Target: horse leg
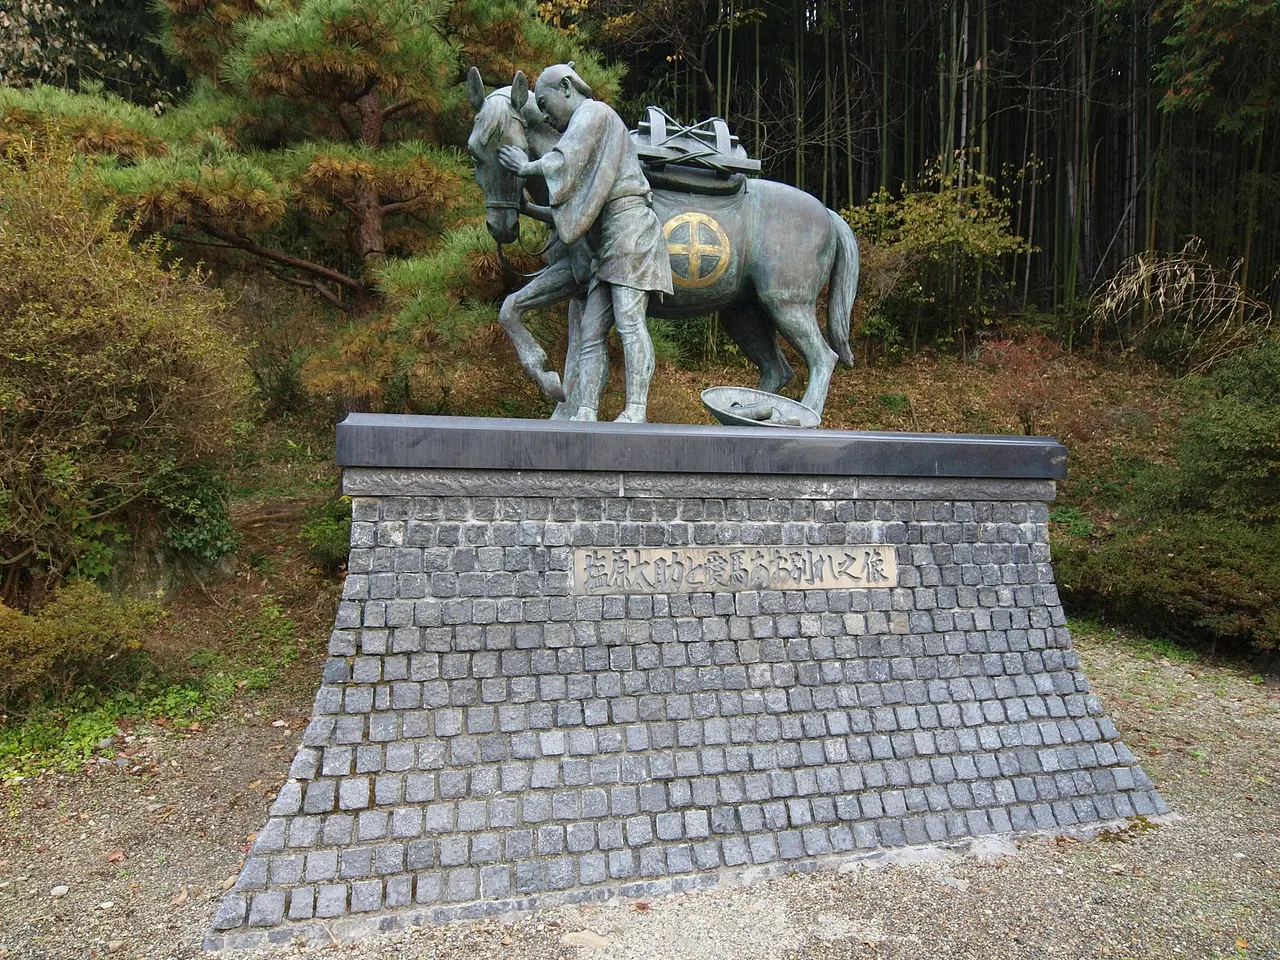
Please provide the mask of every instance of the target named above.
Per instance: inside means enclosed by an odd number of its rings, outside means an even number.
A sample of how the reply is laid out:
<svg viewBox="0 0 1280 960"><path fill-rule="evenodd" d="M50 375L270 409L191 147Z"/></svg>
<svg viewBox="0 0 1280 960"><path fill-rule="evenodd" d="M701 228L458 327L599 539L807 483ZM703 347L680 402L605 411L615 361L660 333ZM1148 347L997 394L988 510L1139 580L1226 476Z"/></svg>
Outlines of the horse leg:
<svg viewBox="0 0 1280 960"><path fill-rule="evenodd" d="M757 304L741 305L722 314L722 320L729 335L761 373L757 389L775 394L793 378L794 372L782 351L772 324L763 310Z"/></svg>
<svg viewBox="0 0 1280 960"><path fill-rule="evenodd" d="M794 348L804 356L808 369L808 383L801 402L821 416L838 355L830 348L819 326L813 301L782 300L761 295L762 304L772 317L778 330Z"/></svg>
<svg viewBox="0 0 1280 960"><path fill-rule="evenodd" d="M567 398L556 405L550 419L555 420L566 420L571 418L578 408L578 396L580 380L581 346L581 334L582 316L585 309L586 297L579 293L570 299L568 310L567 345L563 383Z"/></svg>
<svg viewBox="0 0 1280 960"><path fill-rule="evenodd" d="M562 301L573 295L580 287L574 278L571 264L564 260L551 265L528 284L505 299L499 313L499 319L515 349L521 365L527 375L537 383L541 392L549 399L563 401L566 395L558 374L546 369L547 354L529 332L522 319L524 310L551 305Z"/></svg>
<svg viewBox="0 0 1280 960"><path fill-rule="evenodd" d="M612 296L609 283L598 283L590 289L581 318L576 409L570 420L596 420L601 397L608 378L609 366L606 338L614 319Z"/></svg>

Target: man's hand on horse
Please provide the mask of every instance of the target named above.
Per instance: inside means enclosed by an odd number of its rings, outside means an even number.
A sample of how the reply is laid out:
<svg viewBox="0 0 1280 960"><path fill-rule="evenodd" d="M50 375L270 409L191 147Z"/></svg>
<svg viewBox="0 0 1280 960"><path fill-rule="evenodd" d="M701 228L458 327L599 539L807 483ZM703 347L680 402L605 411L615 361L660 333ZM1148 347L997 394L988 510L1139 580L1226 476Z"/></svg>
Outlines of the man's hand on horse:
<svg viewBox="0 0 1280 960"><path fill-rule="evenodd" d="M525 152L516 147L509 145L504 145L499 148L498 159L501 165L509 171L517 175L526 177L534 175L536 171L534 164L530 163Z"/></svg>

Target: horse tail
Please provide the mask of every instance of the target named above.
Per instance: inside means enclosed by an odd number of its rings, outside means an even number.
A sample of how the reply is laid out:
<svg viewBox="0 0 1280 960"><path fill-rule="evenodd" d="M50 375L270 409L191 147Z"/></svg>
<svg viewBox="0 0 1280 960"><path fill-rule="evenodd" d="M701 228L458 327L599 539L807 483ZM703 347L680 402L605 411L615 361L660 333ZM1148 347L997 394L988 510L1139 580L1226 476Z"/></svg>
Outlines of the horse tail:
<svg viewBox="0 0 1280 960"><path fill-rule="evenodd" d="M838 213L829 209L827 213L837 240L837 249L828 285L828 340L844 364L854 366L854 358L850 343L852 310L858 287L860 264L856 240L850 227Z"/></svg>

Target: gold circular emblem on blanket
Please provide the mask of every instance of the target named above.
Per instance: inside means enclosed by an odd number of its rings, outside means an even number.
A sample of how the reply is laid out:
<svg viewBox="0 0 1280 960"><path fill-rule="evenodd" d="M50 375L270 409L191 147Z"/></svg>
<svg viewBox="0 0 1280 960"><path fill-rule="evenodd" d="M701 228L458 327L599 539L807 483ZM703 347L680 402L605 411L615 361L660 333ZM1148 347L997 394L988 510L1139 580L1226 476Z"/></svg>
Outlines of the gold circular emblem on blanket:
<svg viewBox="0 0 1280 960"><path fill-rule="evenodd" d="M676 286L689 289L705 288L715 283L726 272L730 260L731 248L727 234L716 220L697 211L677 215L664 223L663 232L671 257L682 256L687 258L687 266L683 275L672 265L672 278ZM710 259L715 259L715 265L704 273L704 262Z"/></svg>

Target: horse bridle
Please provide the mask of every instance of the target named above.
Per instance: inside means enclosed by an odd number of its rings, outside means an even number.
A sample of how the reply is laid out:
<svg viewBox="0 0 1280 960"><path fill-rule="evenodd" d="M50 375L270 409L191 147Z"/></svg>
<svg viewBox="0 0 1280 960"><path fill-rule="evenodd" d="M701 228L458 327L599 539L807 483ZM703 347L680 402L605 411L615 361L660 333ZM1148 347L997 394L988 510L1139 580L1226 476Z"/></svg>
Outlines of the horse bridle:
<svg viewBox="0 0 1280 960"><path fill-rule="evenodd" d="M496 199L491 200L486 197L485 210L516 210L518 215L521 208L521 198L524 188L524 178L511 173L509 181L514 191L514 197L501 196ZM531 279L539 275L546 267L528 274L518 271L505 255L503 244L495 240L499 261L505 270L521 279ZM509 115L520 127L524 135L525 142L523 150L528 153L528 137L524 118L510 101L509 97L504 97ZM534 256L543 256L552 243L550 236L544 248L536 253L532 253L521 246L522 252ZM500 193L511 193L506 187L506 178L500 178ZM486 99L499 95L498 91L493 91Z"/></svg>

